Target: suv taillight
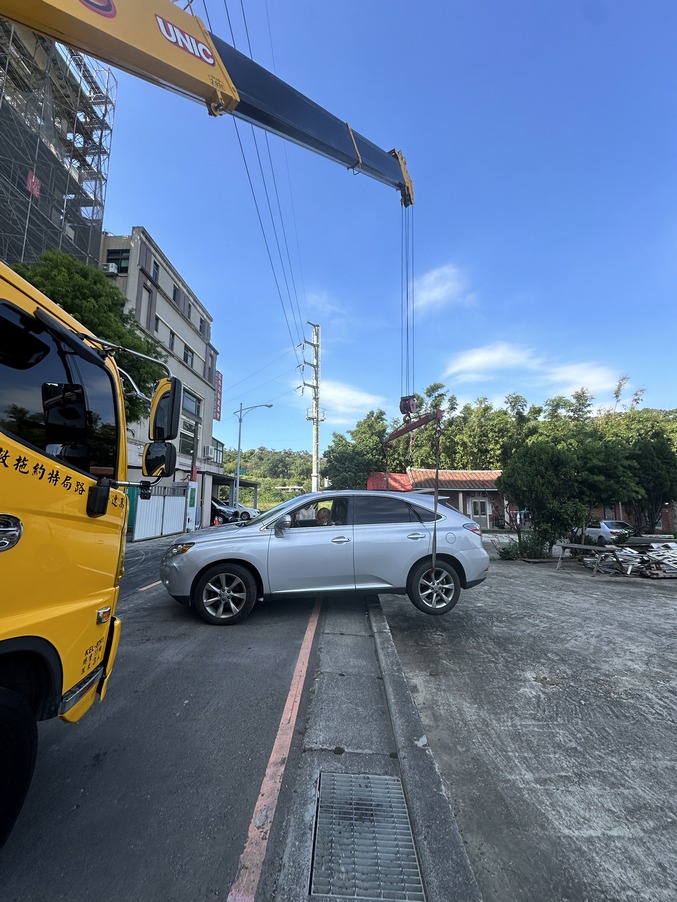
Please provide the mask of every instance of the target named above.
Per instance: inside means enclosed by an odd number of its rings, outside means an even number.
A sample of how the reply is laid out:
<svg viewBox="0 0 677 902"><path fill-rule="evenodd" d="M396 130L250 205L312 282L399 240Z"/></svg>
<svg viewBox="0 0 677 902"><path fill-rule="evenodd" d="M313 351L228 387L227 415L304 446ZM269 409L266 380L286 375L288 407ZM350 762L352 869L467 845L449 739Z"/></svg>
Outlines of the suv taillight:
<svg viewBox="0 0 677 902"><path fill-rule="evenodd" d="M463 524L463 527L469 531L473 532L481 538L481 528L477 523L473 522L472 523L468 522Z"/></svg>

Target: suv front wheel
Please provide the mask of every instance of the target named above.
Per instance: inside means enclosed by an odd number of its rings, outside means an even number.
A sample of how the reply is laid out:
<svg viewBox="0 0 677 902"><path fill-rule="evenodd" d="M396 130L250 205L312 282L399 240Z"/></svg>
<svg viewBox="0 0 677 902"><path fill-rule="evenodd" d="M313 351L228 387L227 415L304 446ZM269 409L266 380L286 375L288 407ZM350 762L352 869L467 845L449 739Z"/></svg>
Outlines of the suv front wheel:
<svg viewBox="0 0 677 902"><path fill-rule="evenodd" d="M455 606L459 598L461 589L460 580L456 571L450 564L443 560L437 561L434 568L430 559L421 563L411 572L407 585L407 595L415 606L424 613L432 615L439 615L447 613Z"/></svg>
<svg viewBox="0 0 677 902"><path fill-rule="evenodd" d="M199 616L208 623L216 625L230 625L244 620L253 609L256 599L256 584L253 576L247 569L238 565L224 562L213 566L205 572L197 584L193 593L192 603Z"/></svg>

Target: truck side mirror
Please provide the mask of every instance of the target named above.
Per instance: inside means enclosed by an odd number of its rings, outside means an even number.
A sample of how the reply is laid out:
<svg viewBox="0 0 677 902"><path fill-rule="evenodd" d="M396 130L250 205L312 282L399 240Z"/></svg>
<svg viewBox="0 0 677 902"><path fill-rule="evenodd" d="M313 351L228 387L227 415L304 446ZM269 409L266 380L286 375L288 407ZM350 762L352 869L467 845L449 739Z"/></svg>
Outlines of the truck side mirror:
<svg viewBox="0 0 677 902"><path fill-rule="evenodd" d="M179 433L179 426L182 396L182 383L177 377L171 376L160 380L157 386L151 404L149 428L149 437L152 442L164 442L176 438Z"/></svg>
<svg viewBox="0 0 677 902"><path fill-rule="evenodd" d="M154 441L144 446L142 461L142 472L144 476L152 478L163 478L173 476L175 471L177 455L176 448L173 444L166 442Z"/></svg>

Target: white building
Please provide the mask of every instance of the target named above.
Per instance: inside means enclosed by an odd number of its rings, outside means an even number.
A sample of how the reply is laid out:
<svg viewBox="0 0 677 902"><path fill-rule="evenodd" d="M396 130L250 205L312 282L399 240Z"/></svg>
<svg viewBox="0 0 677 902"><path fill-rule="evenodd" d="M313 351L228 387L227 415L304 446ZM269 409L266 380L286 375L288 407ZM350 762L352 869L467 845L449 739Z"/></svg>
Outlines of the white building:
<svg viewBox="0 0 677 902"><path fill-rule="evenodd" d="M103 234L100 259L104 270L115 282L127 299L126 309L133 312L140 328L164 346L171 371L184 383L180 434L177 440L178 462L173 488L166 485L162 489L168 493L184 494L188 485L197 483L197 491L187 495L196 507L189 506L185 529L210 525L210 497L218 492L211 490L223 480L223 444L212 439L212 428L216 403L219 417L220 398L217 392L217 351L211 343L212 317L143 226L135 226L127 237ZM135 482L141 478L141 453L147 437L147 422L129 424L128 437L129 479Z"/></svg>

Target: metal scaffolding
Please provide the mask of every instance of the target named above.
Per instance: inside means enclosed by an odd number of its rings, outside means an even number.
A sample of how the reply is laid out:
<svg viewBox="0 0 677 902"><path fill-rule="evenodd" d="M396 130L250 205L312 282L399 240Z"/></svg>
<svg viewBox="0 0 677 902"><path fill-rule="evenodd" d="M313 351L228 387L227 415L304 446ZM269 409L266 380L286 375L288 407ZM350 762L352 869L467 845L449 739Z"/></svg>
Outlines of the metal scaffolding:
<svg viewBox="0 0 677 902"><path fill-rule="evenodd" d="M19 261L32 262L46 250L59 249L89 263L98 263L117 86L117 81L111 69L79 52L48 40L28 30L0 20L0 259L11 264Z"/></svg>

